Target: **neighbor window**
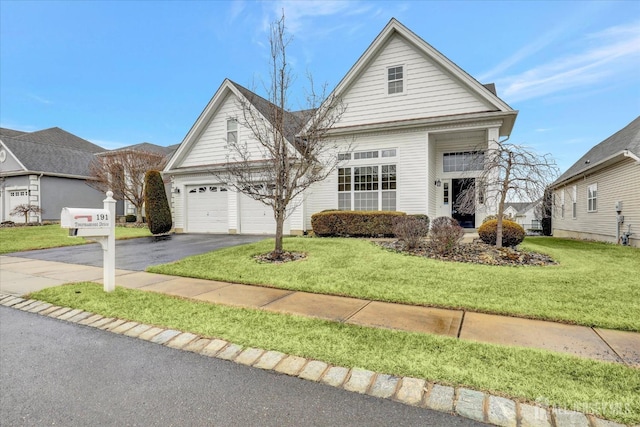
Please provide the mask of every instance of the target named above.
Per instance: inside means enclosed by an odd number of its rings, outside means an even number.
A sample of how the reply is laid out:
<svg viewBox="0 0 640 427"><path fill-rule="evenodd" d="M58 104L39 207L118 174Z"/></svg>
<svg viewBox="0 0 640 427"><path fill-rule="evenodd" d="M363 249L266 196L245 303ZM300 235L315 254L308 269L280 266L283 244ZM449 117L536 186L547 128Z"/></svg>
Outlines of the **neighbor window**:
<svg viewBox="0 0 640 427"><path fill-rule="evenodd" d="M577 218L577 186L574 185L572 188L572 218Z"/></svg>
<svg viewBox="0 0 640 427"><path fill-rule="evenodd" d="M597 211L597 184L592 184L587 187L588 212L593 212Z"/></svg>
<svg viewBox="0 0 640 427"><path fill-rule="evenodd" d="M484 152L456 152L454 153L443 153L443 172L456 172L480 170L484 168Z"/></svg>
<svg viewBox="0 0 640 427"><path fill-rule="evenodd" d="M341 210L357 210L361 211L392 210L396 210L396 190L397 186L396 171L396 165L378 165L374 166L368 166L344 168L338 168L338 208Z"/></svg>
<svg viewBox="0 0 640 427"><path fill-rule="evenodd" d="M394 94L403 93L404 89L403 85L404 77L404 73L403 66L395 66L387 69L388 94Z"/></svg>
<svg viewBox="0 0 640 427"><path fill-rule="evenodd" d="M237 120L235 119L228 119L227 122L227 143L230 144L234 144L237 142L238 138L238 131Z"/></svg>
<svg viewBox="0 0 640 427"><path fill-rule="evenodd" d="M564 220L565 214L565 191L566 190L562 189L560 195L561 202L560 200L561 206L561 218L563 218Z"/></svg>

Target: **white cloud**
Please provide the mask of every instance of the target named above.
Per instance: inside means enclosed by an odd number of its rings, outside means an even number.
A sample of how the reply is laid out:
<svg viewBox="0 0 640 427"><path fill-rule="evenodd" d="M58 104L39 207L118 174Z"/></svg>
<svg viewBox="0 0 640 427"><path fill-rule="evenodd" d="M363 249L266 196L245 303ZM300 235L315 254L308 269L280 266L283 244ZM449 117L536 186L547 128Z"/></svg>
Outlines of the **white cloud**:
<svg viewBox="0 0 640 427"><path fill-rule="evenodd" d="M33 94L27 94L27 97L38 102L39 103L47 105L49 105L53 104L53 102L40 96Z"/></svg>
<svg viewBox="0 0 640 427"><path fill-rule="evenodd" d="M514 102L546 96L571 89L582 88L594 85L614 76L623 76L627 72L637 76L637 71L640 67L640 21L629 25L613 27L597 33L591 34L585 37L586 46L582 52L553 60L516 75L510 76L497 80L501 87L506 87L502 94L503 98L509 102Z"/></svg>

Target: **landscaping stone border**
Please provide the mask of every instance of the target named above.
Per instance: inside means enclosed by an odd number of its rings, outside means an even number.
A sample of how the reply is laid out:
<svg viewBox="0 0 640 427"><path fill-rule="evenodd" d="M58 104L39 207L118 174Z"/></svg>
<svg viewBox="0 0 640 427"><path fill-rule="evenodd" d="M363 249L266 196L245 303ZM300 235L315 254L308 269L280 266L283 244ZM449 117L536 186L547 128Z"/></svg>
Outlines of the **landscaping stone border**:
<svg viewBox="0 0 640 427"><path fill-rule="evenodd" d="M100 315L66 307L55 306L49 303L0 293L0 305L104 330L185 351L190 351L209 357L214 357L266 370L270 370L354 392L392 400L410 405L453 414L493 425L508 427L622 427L626 425L594 417L589 414L541 405L533 405L467 388L443 385L412 377L399 377L357 368L333 366L321 361L255 348L248 348L220 339L210 339L187 332L161 328L132 321L104 317Z"/></svg>

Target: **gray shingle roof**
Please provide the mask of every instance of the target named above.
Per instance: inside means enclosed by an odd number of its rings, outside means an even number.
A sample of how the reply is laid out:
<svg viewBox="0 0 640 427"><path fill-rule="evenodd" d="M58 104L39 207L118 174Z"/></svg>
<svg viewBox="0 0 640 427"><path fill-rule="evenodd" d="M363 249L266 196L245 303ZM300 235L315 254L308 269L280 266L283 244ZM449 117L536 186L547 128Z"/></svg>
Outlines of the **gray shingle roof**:
<svg viewBox="0 0 640 427"><path fill-rule="evenodd" d="M279 108L269 101L265 99L246 88L230 80L229 80L254 107L268 120L273 124L275 118L274 113ZM296 134L303 128L304 124L303 117L305 116L304 112L293 112L285 111L284 123L285 129L285 137L289 142L294 143Z"/></svg>
<svg viewBox="0 0 640 427"><path fill-rule="evenodd" d="M13 136L16 139L39 143L43 143L47 144L95 153L102 152L106 150L99 146L70 133L58 127L51 128L29 133L22 133L21 135Z"/></svg>
<svg viewBox="0 0 640 427"><path fill-rule="evenodd" d="M142 151L159 154L167 155L167 156L172 154L178 146L178 145L166 147L146 142L136 144L120 148L106 152L112 152L129 150L134 151Z"/></svg>
<svg viewBox="0 0 640 427"><path fill-rule="evenodd" d="M61 146L54 144L35 142L18 138L11 138L3 137L2 140L10 151L16 156L29 171L82 176L89 177L89 165L95 155L89 151L66 147Z"/></svg>
<svg viewBox="0 0 640 427"><path fill-rule="evenodd" d="M554 183L559 183L575 175L582 173L602 161L625 150L628 150L637 156L640 156L640 115L636 119L619 131L593 147L556 180Z"/></svg>
<svg viewBox="0 0 640 427"><path fill-rule="evenodd" d="M27 133L25 132L6 128L1 128L0 126L0 137L15 137Z"/></svg>

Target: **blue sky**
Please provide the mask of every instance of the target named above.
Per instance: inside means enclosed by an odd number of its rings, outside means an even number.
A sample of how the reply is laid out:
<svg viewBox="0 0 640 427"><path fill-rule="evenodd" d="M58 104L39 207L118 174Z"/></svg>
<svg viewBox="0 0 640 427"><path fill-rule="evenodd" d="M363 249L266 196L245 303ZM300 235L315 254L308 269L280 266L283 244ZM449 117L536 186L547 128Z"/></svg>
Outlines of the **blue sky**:
<svg viewBox="0 0 640 427"><path fill-rule="evenodd" d="M393 16L482 83L496 82L499 96L520 112L510 141L529 145L542 153L551 152L564 171L587 150L640 115L640 2L560 2L532 2L293 1L254 2L124 1L97 2L15 1L0 0L0 127L31 131L57 126L109 149L146 141L160 145L179 144L225 77L259 90L268 77L267 27L284 9L289 32L294 36L288 53L297 78L293 87L291 108L305 107L302 101L308 71L316 82L335 86Z"/></svg>

